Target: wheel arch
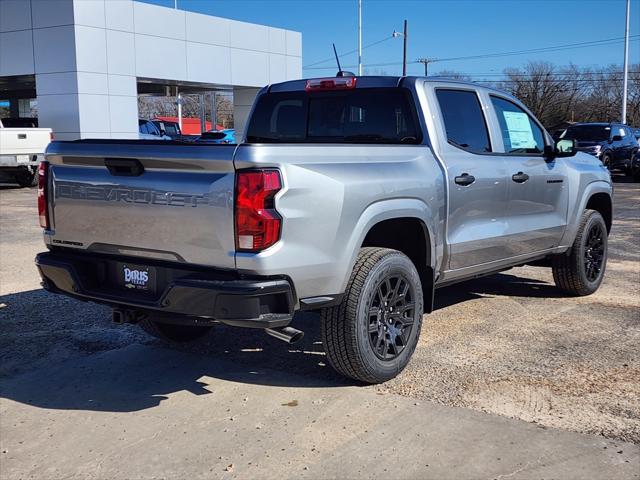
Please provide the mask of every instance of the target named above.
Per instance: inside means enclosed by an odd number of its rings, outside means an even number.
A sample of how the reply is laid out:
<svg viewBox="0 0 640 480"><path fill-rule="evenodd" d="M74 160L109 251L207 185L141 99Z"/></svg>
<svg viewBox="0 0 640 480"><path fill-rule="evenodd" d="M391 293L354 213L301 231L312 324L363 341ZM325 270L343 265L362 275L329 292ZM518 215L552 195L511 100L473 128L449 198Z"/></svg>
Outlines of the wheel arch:
<svg viewBox="0 0 640 480"><path fill-rule="evenodd" d="M609 233L612 224L613 214L613 193L611 183L603 180L598 180L587 184L584 188L582 193L571 207L566 230L560 245L566 248L570 247L573 243L576 236L579 223L583 211L588 208L592 208L600 212L603 216Z"/></svg>
<svg viewBox="0 0 640 480"><path fill-rule="evenodd" d="M429 209L423 202L419 202L422 208L417 209L409 209L405 208L385 210L381 215L374 215L363 229L355 253L362 247L377 247L390 248L404 253L414 264L420 276L425 302L425 312L431 312L433 308L433 300L436 256L435 243L432 224Z"/></svg>
<svg viewBox="0 0 640 480"><path fill-rule="evenodd" d="M599 192L593 194L589 197L585 206L585 209L590 209L598 211L602 216L605 222L607 229L607 233L610 233L612 224L613 214L613 206L611 196L608 194L603 192Z"/></svg>

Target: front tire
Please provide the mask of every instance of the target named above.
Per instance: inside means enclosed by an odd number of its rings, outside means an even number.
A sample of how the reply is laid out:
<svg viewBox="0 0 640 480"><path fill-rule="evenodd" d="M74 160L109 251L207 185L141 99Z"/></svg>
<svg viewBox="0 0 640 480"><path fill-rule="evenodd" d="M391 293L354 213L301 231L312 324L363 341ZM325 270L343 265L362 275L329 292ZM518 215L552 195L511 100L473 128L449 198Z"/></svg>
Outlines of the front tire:
<svg viewBox="0 0 640 480"><path fill-rule="evenodd" d="M31 169L28 169L23 172L21 172L15 175L15 180L21 188L35 186L37 183L37 176L35 171L31 171Z"/></svg>
<svg viewBox="0 0 640 480"><path fill-rule="evenodd" d="M603 165L609 169L611 169L612 154L610 152L606 152L602 155L601 160L603 164Z"/></svg>
<svg viewBox="0 0 640 480"><path fill-rule="evenodd" d="M321 310L321 329L322 339L329 363L342 375L367 383L382 383L395 377L406 367L418 343L423 315L423 296L420 278L415 266L409 258L399 251L385 248L367 247L360 250L343 299L340 305Z"/></svg>
<svg viewBox="0 0 640 480"><path fill-rule="evenodd" d="M212 327L208 326L203 326L181 325L161 322L150 318L145 318L139 322L140 327L147 333L155 337L169 342L182 343L194 341L207 335L210 331Z"/></svg>
<svg viewBox="0 0 640 480"><path fill-rule="evenodd" d="M583 212L577 234L571 249L567 253L558 255L553 259L552 266L553 275L556 286L573 295L584 296L594 293L599 287L603 279L606 266L608 247L607 228L602 216L598 211L588 209Z"/></svg>

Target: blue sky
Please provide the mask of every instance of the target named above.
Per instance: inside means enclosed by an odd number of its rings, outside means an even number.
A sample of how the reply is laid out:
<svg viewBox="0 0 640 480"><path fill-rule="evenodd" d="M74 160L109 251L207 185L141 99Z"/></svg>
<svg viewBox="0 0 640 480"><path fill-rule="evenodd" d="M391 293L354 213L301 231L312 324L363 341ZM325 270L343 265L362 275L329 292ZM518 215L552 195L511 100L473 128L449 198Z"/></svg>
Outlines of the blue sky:
<svg viewBox="0 0 640 480"><path fill-rule="evenodd" d="M390 37L394 29L401 32L404 18L409 22L408 60L414 60L420 57L446 58L508 52L619 38L624 36L625 0L363 0L363 44L367 45ZM357 0L177 0L180 9L300 31L303 36L303 67L332 57L331 43L335 42L340 54L357 48ZM593 46L502 57L441 62L430 65L430 73L449 70L472 74L497 75L505 68L521 66L530 60L547 60L559 65L598 66L623 63L623 46L621 42ZM402 38L394 38L363 50L363 65L370 73L401 74ZM631 0L631 35L639 35L630 45L630 63L640 62L640 0ZM303 70L303 76L318 76L335 73L334 62L317 65L330 67L326 70ZM343 66L357 64L356 53L342 58ZM174 0L143 0L149 3L173 7ZM409 64L408 73L422 74L424 66ZM380 63L395 63L383 66L366 66Z"/></svg>

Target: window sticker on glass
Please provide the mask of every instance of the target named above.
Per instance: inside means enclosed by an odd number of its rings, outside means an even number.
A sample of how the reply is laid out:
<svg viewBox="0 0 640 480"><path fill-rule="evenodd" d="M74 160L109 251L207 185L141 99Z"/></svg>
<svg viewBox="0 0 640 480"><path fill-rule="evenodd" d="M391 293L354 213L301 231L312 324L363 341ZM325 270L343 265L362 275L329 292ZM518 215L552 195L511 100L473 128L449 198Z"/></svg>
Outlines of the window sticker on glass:
<svg viewBox="0 0 640 480"><path fill-rule="evenodd" d="M536 147L536 142L533 133L528 115L526 113L509 111L503 111L504 116L509 134L512 149L528 149Z"/></svg>

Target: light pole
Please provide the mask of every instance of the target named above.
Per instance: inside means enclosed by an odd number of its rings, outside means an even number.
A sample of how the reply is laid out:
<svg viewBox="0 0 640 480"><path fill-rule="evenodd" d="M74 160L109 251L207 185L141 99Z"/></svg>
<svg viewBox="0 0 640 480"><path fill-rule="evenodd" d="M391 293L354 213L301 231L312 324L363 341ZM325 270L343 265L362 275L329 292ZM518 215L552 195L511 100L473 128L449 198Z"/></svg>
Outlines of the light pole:
<svg viewBox="0 0 640 480"><path fill-rule="evenodd" d="M628 83L628 61L629 39L630 10L630 0L627 0L626 5L626 24L625 29L624 52L623 82L622 103L622 107L621 120L623 124L626 124L627 101Z"/></svg>
<svg viewBox="0 0 640 480"><path fill-rule="evenodd" d="M408 29L408 25L407 20L404 20L404 25L403 32L398 32L394 30L392 34L394 38L401 36L403 37L403 71L402 76L406 76L407 62L407 47Z"/></svg>
<svg viewBox="0 0 640 480"><path fill-rule="evenodd" d="M358 76L363 76L362 61L362 0L358 0Z"/></svg>
<svg viewBox="0 0 640 480"><path fill-rule="evenodd" d="M406 76L407 64L407 48L408 26L407 21L405 18L404 22L403 47L403 76Z"/></svg>

